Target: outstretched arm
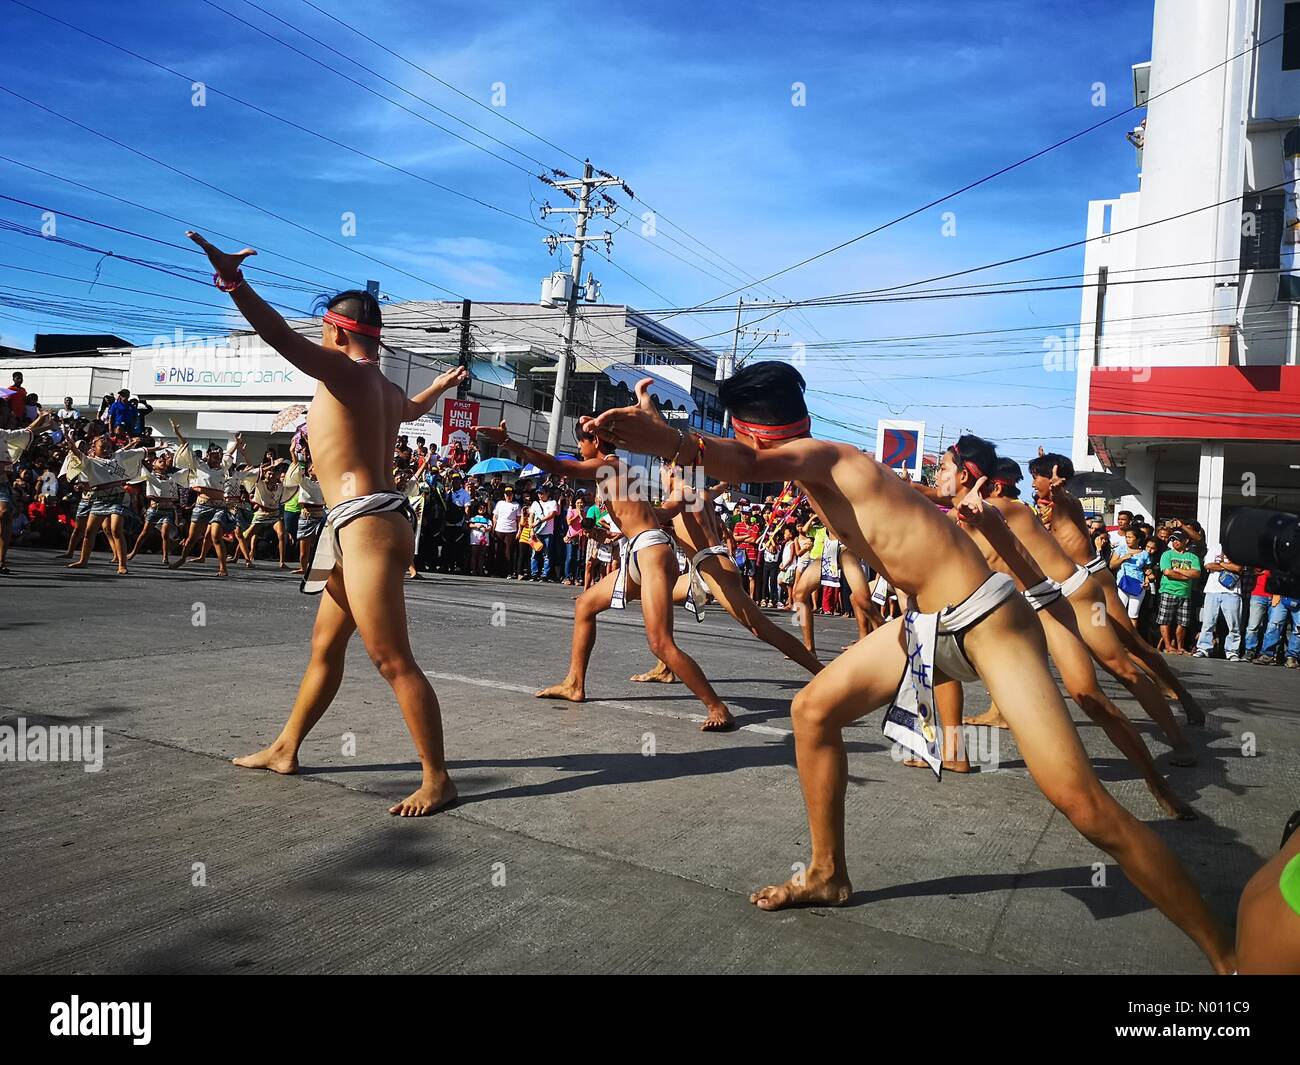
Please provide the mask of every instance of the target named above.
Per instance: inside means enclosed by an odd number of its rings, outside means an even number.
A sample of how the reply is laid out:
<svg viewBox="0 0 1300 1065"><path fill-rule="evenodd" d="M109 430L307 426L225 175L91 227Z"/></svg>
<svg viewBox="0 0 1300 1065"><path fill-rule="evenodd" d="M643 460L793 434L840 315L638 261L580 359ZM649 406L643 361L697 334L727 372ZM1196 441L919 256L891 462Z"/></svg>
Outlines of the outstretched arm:
<svg viewBox="0 0 1300 1065"><path fill-rule="evenodd" d="M734 439L709 436L693 430L685 431L669 426L657 411L648 391L653 379L646 378L636 385L637 405L603 412L595 421L596 432L616 446L656 455L668 462L703 467L709 475L730 482L773 482L814 478L829 469L837 454L836 445L810 439L795 440L777 449L758 451Z"/></svg>
<svg viewBox="0 0 1300 1065"><path fill-rule="evenodd" d="M1044 580L1045 576L1010 528L1000 510L985 500L981 493L987 477L981 477L966 495L954 507L956 518L961 525L977 530L991 545L1023 587L1030 588Z"/></svg>
<svg viewBox="0 0 1300 1065"><path fill-rule="evenodd" d="M458 365L438 376L428 388L407 399L403 414L403 421L414 421L430 411L440 396L447 391L460 385L469 378L468 368Z"/></svg>
<svg viewBox="0 0 1300 1065"><path fill-rule="evenodd" d="M605 456L584 460L561 459L546 452L531 448L509 438L504 419L498 427L475 426L473 431L548 473L557 473L584 480L597 480L602 471L608 471L617 464L618 460L612 456Z"/></svg>
<svg viewBox="0 0 1300 1065"><path fill-rule="evenodd" d="M264 301L245 280L229 293L236 306L260 337L290 363L310 376L332 385L342 385L362 371L352 361L309 340L290 327L281 315ZM187 231L186 235L205 251L217 274L226 283L236 283L241 277L240 266L244 259L257 253L248 247L237 253L223 253L195 231Z"/></svg>

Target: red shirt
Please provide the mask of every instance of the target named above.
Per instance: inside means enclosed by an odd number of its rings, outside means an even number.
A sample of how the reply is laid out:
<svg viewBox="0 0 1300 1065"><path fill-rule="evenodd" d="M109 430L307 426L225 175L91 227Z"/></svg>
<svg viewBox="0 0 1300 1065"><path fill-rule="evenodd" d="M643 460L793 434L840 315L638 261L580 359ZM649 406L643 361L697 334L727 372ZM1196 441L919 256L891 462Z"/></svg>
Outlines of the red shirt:
<svg viewBox="0 0 1300 1065"><path fill-rule="evenodd" d="M12 413L18 418L20 422L25 421L25 414L27 391L22 385L10 385L9 387L13 390L13 394L7 398Z"/></svg>
<svg viewBox="0 0 1300 1065"><path fill-rule="evenodd" d="M758 552L756 542L760 531L758 526L742 520L733 528L732 533L733 538L741 547L750 561L756 561Z"/></svg>
<svg viewBox="0 0 1300 1065"><path fill-rule="evenodd" d="M1260 570L1257 574L1255 584L1252 590L1252 596L1267 596L1270 594L1265 591L1265 585L1270 575L1270 571L1266 570Z"/></svg>

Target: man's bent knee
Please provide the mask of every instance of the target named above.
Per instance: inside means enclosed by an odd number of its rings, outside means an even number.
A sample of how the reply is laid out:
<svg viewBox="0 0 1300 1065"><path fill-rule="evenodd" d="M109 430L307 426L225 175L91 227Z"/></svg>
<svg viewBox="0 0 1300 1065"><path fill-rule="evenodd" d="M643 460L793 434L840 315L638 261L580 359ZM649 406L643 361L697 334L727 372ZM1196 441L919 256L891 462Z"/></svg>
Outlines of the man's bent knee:
<svg viewBox="0 0 1300 1065"><path fill-rule="evenodd" d="M791 704L791 717L796 733L820 732L825 730L830 716L829 708L814 698L809 697L805 688L796 694Z"/></svg>
<svg viewBox="0 0 1300 1065"><path fill-rule="evenodd" d="M1091 785L1077 785L1049 795L1050 800L1085 838L1102 847L1113 841L1118 825L1119 806L1098 784Z"/></svg>
<svg viewBox="0 0 1300 1065"><path fill-rule="evenodd" d="M369 656L376 669L383 678L391 684L400 678L413 672L418 673L418 668L412 656L408 654L403 654L397 651L384 649L374 650L368 649Z"/></svg>

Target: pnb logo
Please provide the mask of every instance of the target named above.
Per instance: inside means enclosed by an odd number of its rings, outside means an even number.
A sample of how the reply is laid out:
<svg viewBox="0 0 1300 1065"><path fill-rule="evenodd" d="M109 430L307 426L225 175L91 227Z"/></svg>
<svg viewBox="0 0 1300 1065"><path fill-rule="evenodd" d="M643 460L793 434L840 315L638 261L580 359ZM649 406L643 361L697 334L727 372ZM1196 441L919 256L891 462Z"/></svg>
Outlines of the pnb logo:
<svg viewBox="0 0 1300 1065"><path fill-rule="evenodd" d="M148 1045L151 1040L151 1003L115 1002L111 1003L81 1002L78 996L73 995L69 1002L56 1002L51 1005L50 1032L52 1036L94 1036L131 1037L134 1046Z"/></svg>
<svg viewBox="0 0 1300 1065"><path fill-rule="evenodd" d="M166 383L168 374L166 369L161 367L155 368L154 378L155 384L162 384Z"/></svg>

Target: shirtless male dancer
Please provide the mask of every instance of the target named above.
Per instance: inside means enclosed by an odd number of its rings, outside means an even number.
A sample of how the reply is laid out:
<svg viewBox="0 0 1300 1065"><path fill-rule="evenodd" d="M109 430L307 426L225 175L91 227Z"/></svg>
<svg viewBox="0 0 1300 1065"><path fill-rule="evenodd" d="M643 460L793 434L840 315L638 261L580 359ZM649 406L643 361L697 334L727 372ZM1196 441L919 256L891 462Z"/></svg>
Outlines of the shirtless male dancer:
<svg viewBox="0 0 1300 1065"><path fill-rule="evenodd" d="M821 663L800 641L770 620L746 591L740 574L723 543L723 530L709 491L697 489L687 483L677 468L663 464L661 478L665 493L664 513L671 515L673 534L688 558L688 572L679 576L673 590L674 605L684 604L701 621L707 598L711 594L728 614L754 635L815 675L822 669ZM661 660L650 671L630 677L632 681L674 683L675 675Z"/></svg>
<svg viewBox="0 0 1300 1065"><path fill-rule="evenodd" d="M288 774L297 771L299 747L330 704L342 682L346 649L352 633L359 632L372 662L394 692L422 765L422 783L415 792L389 809L390 814L413 817L430 814L453 801L457 792L446 770L440 709L434 690L414 659L408 636L403 577L413 550L413 530L405 515L406 499L391 488L391 448L401 422L415 420L429 411L441 394L467 380L468 370L459 366L437 377L430 386L411 399L383 375L379 363L381 309L373 294L360 290L347 291L328 301L319 345L297 332L246 283L239 266L254 250L224 253L194 232L186 234L206 252L216 272L214 278L261 338L297 369L318 380L307 421L315 470L330 512L302 590L315 594L323 589L313 631L310 659L290 715L272 746L233 761L238 765Z"/></svg>
<svg viewBox="0 0 1300 1065"><path fill-rule="evenodd" d="M1141 637L1120 600L1115 578L1088 533L1081 503L1066 489L1066 482L1075 472L1071 460L1064 455L1045 453L1031 460L1029 466L1033 487L1045 516L1044 523L1069 557L1091 573L1092 582L1104 597L1106 611L1117 634L1129 654L1163 686L1165 698L1178 698L1190 725L1199 726L1205 723L1205 712L1161 654Z"/></svg>
<svg viewBox="0 0 1300 1065"><path fill-rule="evenodd" d="M1143 740L1130 721L1100 689L1086 638L1081 634L1079 619L1059 584L1047 576L1035 552L1017 537L1015 525L1026 516L1052 547L1056 547L1027 506L1005 496L1009 484L1002 479L1006 466L999 462L994 445L971 434L962 435L942 456L936 475L936 487L941 496L953 500L965 497L980 482L986 505L1003 516L1004 528L1000 528L990 515L984 530L962 525L972 537L992 570L1012 575L1041 622L1050 655L1070 696L1141 774L1163 812L1183 820L1197 819L1191 807L1177 796L1155 766ZM960 724L960 710L944 722L946 739L948 726ZM956 680L944 684L961 689ZM956 521L956 510L949 510L949 516Z"/></svg>
<svg viewBox="0 0 1300 1065"><path fill-rule="evenodd" d="M1193 766L1197 759L1169 706L1148 674L1139 668L1125 650L1105 610L1101 590L1083 567L1073 561L1043 526L1035 511L1011 496L1019 467L1002 462L993 481L989 503L1001 513L1016 539L1025 549L1045 575L1059 586L1062 599L1073 609L1076 633L1087 647L1096 663L1118 680L1138 701L1147 715L1161 727L1173 749L1169 757L1174 766ZM983 442L972 436L976 447Z"/></svg>
<svg viewBox="0 0 1300 1065"><path fill-rule="evenodd" d="M661 456L666 462L701 464L710 476L735 482L797 480L830 530L913 602L908 614L873 631L814 677L792 702L797 764L810 824L812 856L804 874L753 893L750 901L767 910L798 904L843 905L852 895L843 836L848 763L841 730L874 708L916 700L918 721L928 718L924 701L931 671L956 680L983 679L1002 708L1030 774L1044 794L1086 838L1115 858L1128 879L1203 950L1218 973L1233 970L1233 946L1170 849L1100 786L1047 666L1045 639L1033 611L1006 575L992 573L972 540L890 470L852 446L812 439L801 374L787 363L759 362L746 367L720 386L719 399L731 415L736 439L715 438L669 426L653 407L647 378L637 384L638 405L604 412L596 421L597 432L616 446ZM977 527L990 516L977 495L961 507Z"/></svg>
<svg viewBox="0 0 1300 1065"><path fill-rule="evenodd" d="M673 590L680 573L671 537L661 529L659 516L648 501L633 498L628 489L628 468L616 455L604 453L598 438L590 429L591 419L580 419L575 431L581 460L562 459L510 440L504 420L498 428L475 426L477 433L546 472L566 476L575 481L594 481L623 539L623 559L619 567L577 596L569 670L563 681L537 692L538 698L556 698L576 702L585 701L585 679L595 641L597 616L609 608L622 609L626 601L640 597L648 647L653 655L686 684L708 710L701 731L719 731L735 727L734 719L693 658L677 646L673 634Z"/></svg>

